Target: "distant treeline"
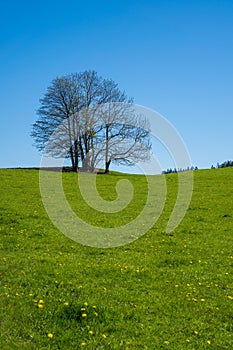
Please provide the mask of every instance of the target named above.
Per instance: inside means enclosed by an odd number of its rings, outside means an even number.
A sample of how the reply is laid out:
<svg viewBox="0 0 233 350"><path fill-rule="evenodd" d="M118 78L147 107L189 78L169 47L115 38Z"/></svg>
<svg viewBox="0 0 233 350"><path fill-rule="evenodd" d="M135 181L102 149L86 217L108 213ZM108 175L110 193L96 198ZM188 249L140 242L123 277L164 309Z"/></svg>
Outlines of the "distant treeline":
<svg viewBox="0 0 233 350"><path fill-rule="evenodd" d="M162 171L162 174L164 174L176 173L180 172L189 171L198 170L198 168L196 165L195 167L194 166L188 167L184 169L182 168L173 168L175 169L170 168L164 171Z"/></svg>
<svg viewBox="0 0 233 350"><path fill-rule="evenodd" d="M217 168L220 168L233 167L233 161L231 160L227 160L229 161L226 161L220 164L218 162L215 168L212 164L211 169Z"/></svg>
<svg viewBox="0 0 233 350"><path fill-rule="evenodd" d="M188 167L185 169L178 168L171 169L173 168L170 168L164 171L162 171L162 174L168 174L182 172L187 171L191 171L198 170L198 167L196 166L190 166L192 167ZM211 168L212 169L220 168L233 167L233 162L232 160L228 160L222 163L217 163L216 166L212 165Z"/></svg>

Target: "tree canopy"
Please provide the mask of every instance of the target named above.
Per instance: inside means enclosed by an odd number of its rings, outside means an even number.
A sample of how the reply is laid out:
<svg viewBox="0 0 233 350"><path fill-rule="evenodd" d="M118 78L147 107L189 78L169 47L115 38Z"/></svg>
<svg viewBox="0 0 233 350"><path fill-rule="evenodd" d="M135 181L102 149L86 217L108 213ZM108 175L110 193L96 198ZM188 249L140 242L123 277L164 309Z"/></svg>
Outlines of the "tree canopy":
<svg viewBox="0 0 233 350"><path fill-rule="evenodd" d="M40 99L40 106L37 112L38 118L33 125L32 131L32 135L35 145L39 151L45 151L55 157L65 157L71 160L72 169L77 172L80 167L85 171L93 171L103 161L105 165L105 171L107 174L111 163L129 165L133 165L138 161L144 161L149 159L151 146L149 130L149 124L145 117L141 115L137 115L133 107L132 99L128 98L125 92L120 90L117 84L112 79L104 79L98 75L95 71L84 71L84 72L72 74L66 76L58 77L52 81L42 99Z"/></svg>

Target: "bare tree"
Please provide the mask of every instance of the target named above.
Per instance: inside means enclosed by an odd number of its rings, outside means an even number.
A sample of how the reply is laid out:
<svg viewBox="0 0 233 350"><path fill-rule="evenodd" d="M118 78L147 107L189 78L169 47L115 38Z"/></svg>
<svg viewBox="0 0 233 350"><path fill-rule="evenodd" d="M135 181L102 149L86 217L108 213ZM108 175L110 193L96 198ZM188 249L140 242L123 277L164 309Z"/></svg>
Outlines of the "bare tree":
<svg viewBox="0 0 233 350"><path fill-rule="evenodd" d="M126 165L130 166L135 165L136 162L149 160L151 147L150 136L150 128L147 119L143 116L138 116L135 111L132 103L128 103L110 102L110 103L99 106L97 120L102 122L102 140L101 144L102 150L100 153L105 160L105 173L108 173L111 163Z"/></svg>
<svg viewBox="0 0 233 350"><path fill-rule="evenodd" d="M33 125L32 136L36 146L41 152L48 145L50 152L53 156L67 156L67 144L68 142L69 155L72 165L74 171L78 166L78 156L75 157L75 148L74 142L76 130L75 126L71 122L71 117L81 109L82 105L77 92L77 87L75 81L69 76L54 79L48 88L46 93L40 101L41 105L37 112L39 118ZM59 131L59 126L61 131L55 134L61 136L57 139L50 139L56 129ZM64 135L66 135L65 140Z"/></svg>
<svg viewBox="0 0 233 350"><path fill-rule="evenodd" d="M54 79L48 89L44 96L40 101L41 105L37 112L38 116L38 120L33 124L32 136L36 146L41 152L46 148L47 152L54 156L70 157L73 171L78 171L80 164L85 171L93 171L98 163L105 160L105 172L108 173L111 162L122 164L132 165L138 160L145 160L149 155L150 146L149 135L149 128L145 118L136 116L133 109L132 100L128 98L126 94L119 89L117 84L111 80L103 79L97 75L95 71L86 71L78 74L72 74L67 76Z"/></svg>

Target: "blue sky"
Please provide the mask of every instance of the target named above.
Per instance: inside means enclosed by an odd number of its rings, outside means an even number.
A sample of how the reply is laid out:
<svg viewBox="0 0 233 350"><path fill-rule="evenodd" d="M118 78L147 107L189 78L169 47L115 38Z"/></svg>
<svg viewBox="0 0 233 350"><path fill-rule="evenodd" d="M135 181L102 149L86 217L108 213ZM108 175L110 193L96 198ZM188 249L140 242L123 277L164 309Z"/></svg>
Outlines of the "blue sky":
<svg viewBox="0 0 233 350"><path fill-rule="evenodd" d="M175 126L187 145L193 164L201 168L208 168L213 164L233 158L233 140L232 135L233 117L233 0L193 1L151 0L106 0L26 1L0 2L0 41L1 45L0 66L1 76L0 93L1 99L0 122L0 167L15 167L38 166L40 162L40 155L32 145L30 134L32 124L36 119L36 111L39 106L39 100L52 80L58 76L92 68L105 78L111 78L119 83L120 88L126 91L128 95L134 97L135 103L154 109L164 116ZM169 164L164 163L163 169Z"/></svg>

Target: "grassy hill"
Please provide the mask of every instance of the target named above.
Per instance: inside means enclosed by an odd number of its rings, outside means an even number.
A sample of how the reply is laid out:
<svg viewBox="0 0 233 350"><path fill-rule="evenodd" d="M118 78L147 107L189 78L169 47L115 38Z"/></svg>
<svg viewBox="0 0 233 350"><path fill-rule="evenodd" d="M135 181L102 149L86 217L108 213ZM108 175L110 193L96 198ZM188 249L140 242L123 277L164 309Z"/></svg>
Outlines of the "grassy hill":
<svg viewBox="0 0 233 350"><path fill-rule="evenodd" d="M41 202L38 182L39 174L37 170L0 170L0 273L1 277L0 286L0 349L21 349L35 350L50 349L94 349L172 349L176 350L193 349L233 349L233 181L233 168L208 170L195 171L193 198L184 220L172 234L165 234L166 224L176 199L177 187L177 174L166 175L166 179L168 191L167 200L163 213L153 228L141 238L132 243L121 247L109 249L100 249L84 246L71 240L62 234L50 221ZM114 214L103 215L91 210L83 202L77 189L77 174L63 173L63 180L67 197L74 211L94 225L118 225L126 222L129 218L138 214L143 206L145 199L145 177L138 175L124 175L118 174L97 176L98 190L104 199L112 199L116 197L115 185L120 178L128 178L135 188L134 199L122 216Z"/></svg>

